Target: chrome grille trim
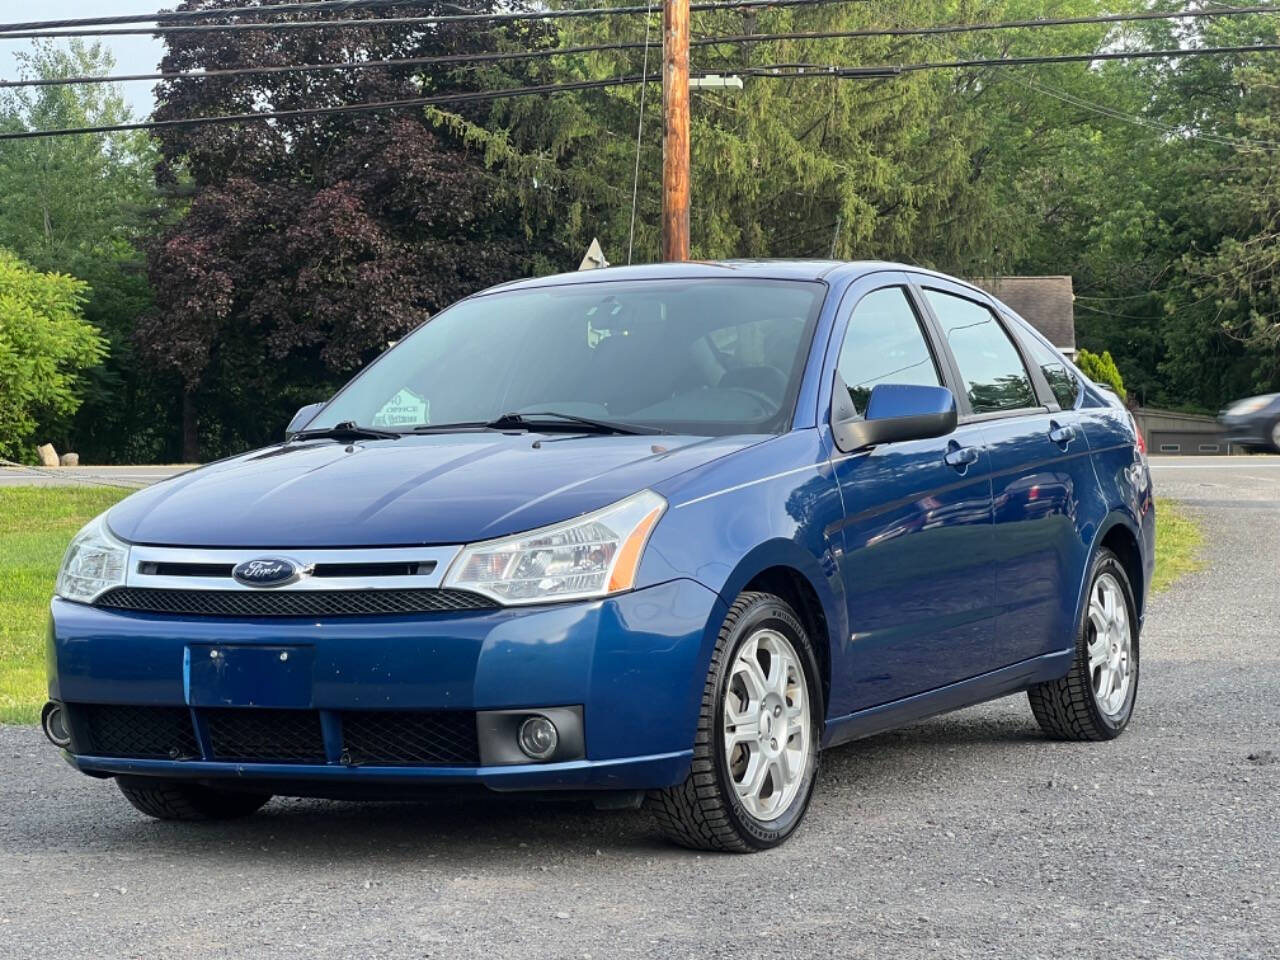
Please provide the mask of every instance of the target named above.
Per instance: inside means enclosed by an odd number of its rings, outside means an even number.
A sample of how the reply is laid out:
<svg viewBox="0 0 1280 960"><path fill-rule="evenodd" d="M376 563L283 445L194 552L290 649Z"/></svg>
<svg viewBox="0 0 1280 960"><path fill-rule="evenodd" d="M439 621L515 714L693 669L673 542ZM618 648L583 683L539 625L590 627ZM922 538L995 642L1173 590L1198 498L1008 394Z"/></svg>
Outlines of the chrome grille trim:
<svg viewBox="0 0 1280 960"><path fill-rule="evenodd" d="M239 549L185 548L132 545L129 551L125 587L182 590L269 592L392 590L418 590L439 588L449 567L461 551L462 546L334 549ZM420 563L426 572L410 575L342 577L305 575L299 580L280 587L255 587L242 584L229 576L182 576L141 573L143 565L157 564L178 565L218 565L230 570L240 563L263 557L284 557L310 569L317 565L371 565L405 563Z"/></svg>

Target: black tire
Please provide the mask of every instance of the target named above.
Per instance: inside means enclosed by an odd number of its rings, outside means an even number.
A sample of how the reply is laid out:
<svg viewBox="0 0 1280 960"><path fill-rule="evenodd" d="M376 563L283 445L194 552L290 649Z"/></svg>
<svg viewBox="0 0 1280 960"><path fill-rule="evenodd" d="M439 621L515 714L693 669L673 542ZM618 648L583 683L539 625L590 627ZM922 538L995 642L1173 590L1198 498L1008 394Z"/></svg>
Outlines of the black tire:
<svg viewBox="0 0 1280 960"><path fill-rule="evenodd" d="M1117 556L1104 547L1094 559L1089 575L1089 585L1075 637L1075 654L1070 671L1065 677L1030 688L1028 698L1035 717L1045 734L1056 739L1078 741L1104 741L1116 738L1125 730L1132 716L1140 678L1140 659L1137 611L1131 583ZM1100 577L1108 573L1120 586L1127 612L1131 643L1129 688L1121 709L1113 715L1102 710L1095 696L1087 646L1090 636L1089 603Z"/></svg>
<svg viewBox="0 0 1280 960"><path fill-rule="evenodd" d="M671 788L649 792L645 803L668 840L690 849L750 853L775 847L785 841L796 829L807 811L817 774L824 709L819 673L811 642L794 610L777 596L761 593L742 593L732 605L719 634L701 700L691 772L684 782ZM799 657L810 707L809 755L799 789L781 816L766 822L756 819L743 806L732 786L723 735L724 699L733 657L742 643L764 626L785 636Z"/></svg>
<svg viewBox="0 0 1280 960"><path fill-rule="evenodd" d="M149 778L118 777L117 785L128 802L145 815L161 820L194 821L229 820L248 816L256 812L272 798L267 794L218 790L200 785Z"/></svg>

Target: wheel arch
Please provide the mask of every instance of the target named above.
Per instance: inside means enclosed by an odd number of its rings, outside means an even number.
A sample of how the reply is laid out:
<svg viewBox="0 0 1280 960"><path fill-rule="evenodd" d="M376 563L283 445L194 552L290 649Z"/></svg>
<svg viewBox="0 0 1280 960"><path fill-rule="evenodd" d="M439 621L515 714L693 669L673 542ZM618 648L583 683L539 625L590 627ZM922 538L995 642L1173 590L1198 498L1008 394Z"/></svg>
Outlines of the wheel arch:
<svg viewBox="0 0 1280 960"><path fill-rule="evenodd" d="M1138 622L1141 623L1145 612L1146 588L1144 581L1140 536L1136 524L1123 510L1116 510L1111 512L1099 526L1089 553L1089 561L1085 566L1083 578L1079 586L1075 623L1079 623L1087 600L1088 582L1094 559L1102 548L1110 549L1118 558L1129 580L1138 614Z"/></svg>
<svg viewBox="0 0 1280 960"><path fill-rule="evenodd" d="M746 591L766 592L784 599L795 611L810 637L818 663L823 701L824 724L826 707L831 701L831 667L833 642L844 632L838 599L816 560L792 540L777 540L762 544L747 554L725 581L719 592L725 604L731 604L738 595Z"/></svg>

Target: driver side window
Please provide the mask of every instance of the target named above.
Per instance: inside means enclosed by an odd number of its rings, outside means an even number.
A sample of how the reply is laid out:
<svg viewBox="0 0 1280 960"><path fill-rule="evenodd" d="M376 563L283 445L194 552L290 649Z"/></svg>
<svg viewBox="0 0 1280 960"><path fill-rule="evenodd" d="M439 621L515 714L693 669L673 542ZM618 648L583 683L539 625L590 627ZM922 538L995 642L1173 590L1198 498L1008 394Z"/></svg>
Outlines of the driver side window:
<svg viewBox="0 0 1280 960"><path fill-rule="evenodd" d="M857 414L864 417L871 390L879 383L903 384L925 386L943 386L942 381L917 315L904 289L900 287L887 287L868 294L857 305L849 322L836 367L848 389Z"/></svg>

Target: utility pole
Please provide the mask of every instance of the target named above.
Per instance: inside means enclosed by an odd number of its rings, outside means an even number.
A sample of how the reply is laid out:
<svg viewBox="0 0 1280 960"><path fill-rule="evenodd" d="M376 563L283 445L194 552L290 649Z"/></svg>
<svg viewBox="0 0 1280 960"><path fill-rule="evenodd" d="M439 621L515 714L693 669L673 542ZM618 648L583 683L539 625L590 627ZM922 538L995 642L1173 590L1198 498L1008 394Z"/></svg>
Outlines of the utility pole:
<svg viewBox="0 0 1280 960"><path fill-rule="evenodd" d="M663 0L663 107L665 120L663 150L662 258L666 262L689 260L690 250L690 87L689 78L690 0Z"/></svg>

